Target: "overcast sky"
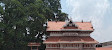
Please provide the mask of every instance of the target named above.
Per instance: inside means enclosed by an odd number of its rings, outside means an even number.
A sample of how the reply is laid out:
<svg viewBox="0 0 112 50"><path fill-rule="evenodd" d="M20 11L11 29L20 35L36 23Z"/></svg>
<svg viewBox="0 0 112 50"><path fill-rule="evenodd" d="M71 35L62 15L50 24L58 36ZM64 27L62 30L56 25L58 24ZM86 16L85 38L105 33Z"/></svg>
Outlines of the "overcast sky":
<svg viewBox="0 0 112 50"><path fill-rule="evenodd" d="M98 41L99 42L103 42L112 41L112 0L61 0L62 10L64 12L68 14L69 14L69 18L72 18L73 21L79 21L79 22L83 20L86 21L92 21L92 23L94 27L95 31L91 34L91 37Z"/></svg>

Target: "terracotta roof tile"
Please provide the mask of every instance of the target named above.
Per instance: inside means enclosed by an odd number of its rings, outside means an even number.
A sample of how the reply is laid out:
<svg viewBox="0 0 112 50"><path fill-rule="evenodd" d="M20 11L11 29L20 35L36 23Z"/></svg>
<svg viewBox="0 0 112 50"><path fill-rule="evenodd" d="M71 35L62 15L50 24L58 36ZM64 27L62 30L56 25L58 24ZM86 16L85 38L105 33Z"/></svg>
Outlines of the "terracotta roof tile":
<svg viewBox="0 0 112 50"><path fill-rule="evenodd" d="M52 42L83 42L81 43L86 42L91 42L89 43L93 42L91 43L97 43L97 41L96 41L90 37L68 37L64 36L66 37L50 37L45 41L43 42L49 42L47 43Z"/></svg>
<svg viewBox="0 0 112 50"><path fill-rule="evenodd" d="M68 36L70 37L61 37L60 41L80 41L82 40L78 37L72 37Z"/></svg>
<svg viewBox="0 0 112 50"><path fill-rule="evenodd" d="M82 37L80 38L84 41L94 41L94 39L88 36L84 37Z"/></svg>
<svg viewBox="0 0 112 50"><path fill-rule="evenodd" d="M42 44L38 43L34 43L36 42L32 43L28 43L28 46L40 46Z"/></svg>
<svg viewBox="0 0 112 50"><path fill-rule="evenodd" d="M53 21L49 21L48 24L47 32L49 30L59 30L63 29L63 26L67 23L65 22L58 21L58 22ZM78 29L83 30L93 30L91 22L82 22L84 23L80 22L75 22L73 23L77 23L76 24L78 27Z"/></svg>
<svg viewBox="0 0 112 50"><path fill-rule="evenodd" d="M112 47L98 47L100 48L96 48L96 50L112 50Z"/></svg>

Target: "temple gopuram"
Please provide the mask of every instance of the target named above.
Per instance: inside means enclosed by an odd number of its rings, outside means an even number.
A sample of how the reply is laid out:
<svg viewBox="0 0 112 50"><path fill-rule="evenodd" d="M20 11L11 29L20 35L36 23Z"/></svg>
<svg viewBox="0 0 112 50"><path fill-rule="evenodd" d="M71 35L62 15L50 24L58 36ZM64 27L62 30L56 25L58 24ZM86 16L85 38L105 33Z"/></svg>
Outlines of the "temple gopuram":
<svg viewBox="0 0 112 50"><path fill-rule="evenodd" d="M42 43L46 44L46 49L44 50L96 50L96 47L95 46L98 42L94 40L94 39L90 37L90 35L94 30L92 25L91 22L82 22L84 21L80 22L74 22L71 20L67 21L66 22L64 21L49 21L47 26L47 30L45 30L49 33L49 37Z"/></svg>

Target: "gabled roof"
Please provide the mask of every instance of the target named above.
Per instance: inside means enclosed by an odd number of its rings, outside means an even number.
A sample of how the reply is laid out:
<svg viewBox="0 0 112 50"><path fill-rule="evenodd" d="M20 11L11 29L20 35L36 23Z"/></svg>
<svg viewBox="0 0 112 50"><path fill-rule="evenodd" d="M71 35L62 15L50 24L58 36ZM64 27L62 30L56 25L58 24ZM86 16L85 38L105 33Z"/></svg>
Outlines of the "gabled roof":
<svg viewBox="0 0 112 50"><path fill-rule="evenodd" d="M72 23L74 22L70 20L69 22L68 20L64 26L65 27L79 27L74 23Z"/></svg>
<svg viewBox="0 0 112 50"><path fill-rule="evenodd" d="M56 21L58 22L53 21L49 21L48 24L47 32L48 31L59 31L64 30L64 27L63 27L66 23L67 22L61 21ZM71 29L74 30L80 30L89 31L93 31L94 30L92 25L91 22L72 22L74 23L79 27L76 29Z"/></svg>

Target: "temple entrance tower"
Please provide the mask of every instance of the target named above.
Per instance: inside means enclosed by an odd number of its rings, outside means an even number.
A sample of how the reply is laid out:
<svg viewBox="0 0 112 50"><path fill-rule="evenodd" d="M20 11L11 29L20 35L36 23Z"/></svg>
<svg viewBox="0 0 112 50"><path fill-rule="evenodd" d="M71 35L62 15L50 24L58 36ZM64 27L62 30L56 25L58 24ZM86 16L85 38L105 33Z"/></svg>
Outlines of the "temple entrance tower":
<svg viewBox="0 0 112 50"><path fill-rule="evenodd" d="M49 35L48 39L44 41L44 44L46 44L46 50L95 50L95 46L98 42L94 40L94 39L90 37L90 35L94 30L92 25L91 22L72 22L72 20L67 21L69 22L59 21L54 22L56 21L49 21L48 23L47 30L46 30L49 34Z"/></svg>

